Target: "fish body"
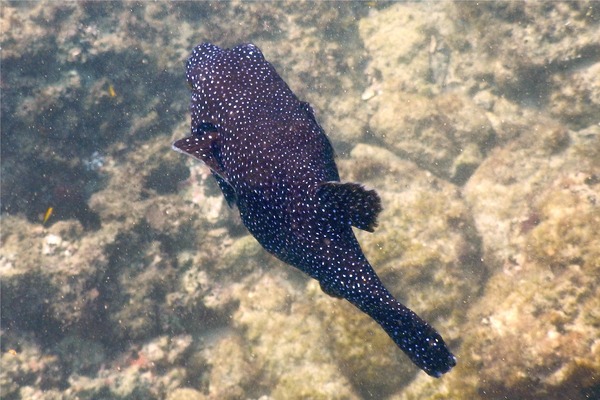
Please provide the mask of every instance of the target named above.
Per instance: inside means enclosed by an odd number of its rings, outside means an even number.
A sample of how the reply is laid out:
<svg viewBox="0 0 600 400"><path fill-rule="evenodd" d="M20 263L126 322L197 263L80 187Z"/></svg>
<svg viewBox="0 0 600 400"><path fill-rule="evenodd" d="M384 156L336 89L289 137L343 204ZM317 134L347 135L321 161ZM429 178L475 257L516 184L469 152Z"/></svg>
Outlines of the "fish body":
<svg viewBox="0 0 600 400"><path fill-rule="evenodd" d="M45 213L43 218L42 225L45 225L48 220L49 220L53 213L53 207L48 207L47 211Z"/></svg>
<svg viewBox="0 0 600 400"><path fill-rule="evenodd" d="M456 360L438 333L412 311L398 302L383 285L364 255L352 231L352 226L372 232L382 205L378 194L355 183L341 183L335 162L333 149L309 104L298 99L255 45L245 44L229 49L222 49L210 43L203 43L194 49L187 63L186 76L191 88L191 136L173 142L173 149L193 157L207 164L230 206L237 205L244 225L267 251L319 281L322 289L329 295L346 299L375 320L416 365L432 376L438 377L455 366Z"/></svg>

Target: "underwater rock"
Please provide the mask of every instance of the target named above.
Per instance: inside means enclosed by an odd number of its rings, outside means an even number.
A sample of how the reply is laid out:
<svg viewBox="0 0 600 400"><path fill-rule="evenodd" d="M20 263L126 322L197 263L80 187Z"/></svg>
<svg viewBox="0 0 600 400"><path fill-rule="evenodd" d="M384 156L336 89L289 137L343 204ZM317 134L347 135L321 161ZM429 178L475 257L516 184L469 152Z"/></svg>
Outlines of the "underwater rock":
<svg viewBox="0 0 600 400"><path fill-rule="evenodd" d="M467 39L474 50L482 56L482 62L466 64L462 72L463 76L483 77L486 69L494 75L494 79L499 91L517 99L543 103L554 90L561 90L559 85L555 86L551 84L552 78L555 74L576 74L579 69L586 69L597 59L600 49L600 44L597 39L597 32L600 21L592 1L573 2L533 3L517 2L485 3L479 4L466 2L454 3L453 11L455 16L473 32Z"/></svg>
<svg viewBox="0 0 600 400"><path fill-rule="evenodd" d="M449 343L460 339L459 326L466 317L467 308L455 305L472 303L487 273L480 261L479 238L466 206L455 186L419 169L414 163L401 159L388 150L360 143L352 151L349 159L339 161L340 173L346 179L363 181L369 188L377 188L382 198L381 222L374 233L356 233L374 267L390 290L429 318L433 324L448 332ZM366 392L388 394L414 379L414 369L408 368L402 355L386 350L389 340L378 334L368 322L351 313L346 308L333 314L326 300L319 307L324 316L333 350L348 378ZM396 371L393 378L387 377L386 371L390 369ZM361 343L366 334L372 344Z"/></svg>
<svg viewBox="0 0 600 400"><path fill-rule="evenodd" d="M234 326L243 333L247 353L252 354L253 364L261 371L262 381L266 388L271 388L282 396L289 392L288 398L327 398L342 399L355 397L348 380L342 375L336 373L337 365L327 346L318 345L325 334L322 322L314 310L314 297L304 289L306 279L298 272L288 272L288 278L275 272L256 274L245 281L244 286L238 285L240 305L234 316ZM272 268L276 271L278 262L273 259Z"/></svg>
<svg viewBox="0 0 600 400"><path fill-rule="evenodd" d="M282 374L282 376L278 381L271 393L272 399L287 399L346 400L357 400L362 398L352 392L352 387L342 379L340 379L339 370L335 365L329 364L316 364L312 362L307 362L296 366Z"/></svg>
<svg viewBox="0 0 600 400"><path fill-rule="evenodd" d="M521 137L503 149L493 152L467 184L464 192L473 210L475 220L483 239L485 262L491 267L492 277L480 302L470 313L473 334L465 340L465 361L481 379L479 386L494 398L500 398L507 392L520 396L534 396L551 399L566 398L585 398L585 392L594 390L594 376L600 376L600 354L597 339L600 335L598 326L600 303L595 293L600 269L600 235L597 227L600 223L597 202L600 197L600 186L596 182L597 161L592 154L581 151L583 139L587 142L585 146L600 147L597 136L571 134L570 145L557 153L552 146L545 146L548 134L552 136L555 125L538 122L531 131L522 133ZM498 362L498 354L502 354L502 362ZM496 201L496 196L502 196L502 201Z"/></svg>
<svg viewBox="0 0 600 400"><path fill-rule="evenodd" d="M598 13L594 2L356 3L346 8L297 2L276 9L269 3L184 2L120 3L3 2L1 19L2 77L2 235L0 251L2 345L0 387L3 398L71 398L208 398L228 393L253 398L315 397L370 398L367 386L395 400L443 398L501 399L507 397L581 400L598 397L598 328L596 226L600 153L598 115ZM360 338L370 331L353 308L335 304L299 274L284 271L282 264L266 256L228 210L216 185L207 184L199 168L190 168L191 178L169 186L153 171L165 164L183 178L181 165L172 165L165 144L183 132L188 104L181 63L201 37L224 39L223 46L249 41L257 42L300 96L310 101L338 151L343 178L364 181L383 194L385 214L376 233L362 235L363 247L395 294L404 295L447 333L460 364L440 381L402 369L408 365L396 352L378 353ZM452 129L462 132L456 148L426 147L414 140L410 145L431 175L396 158L418 161L381 136L393 132L396 140L405 141L403 133L382 117L410 116L409 111L422 119L448 120ZM62 358L54 352L87 346L99 359ZM356 150L351 162L343 161L358 142L369 140L396 153ZM179 338L188 334L194 339L183 353L163 345L164 336ZM473 120L493 129L493 149L477 133ZM483 266L460 272L457 258L472 266L480 242ZM375 329L367 342L386 348L386 335ZM54 200L66 199L43 226L43 216ZM457 183L472 174L463 191L454 194L448 178ZM235 337L202 350L211 335ZM161 368L154 368L142 357L147 349ZM262 299L273 284L282 286L271 299ZM363 378L350 373L363 369L370 382ZM433 135L445 147L447 137ZM444 160L443 169L428 160Z"/></svg>
<svg viewBox="0 0 600 400"><path fill-rule="evenodd" d="M46 385L50 387L58 385L63 379L63 370L58 356L44 352L31 335L15 335L13 331L4 326L2 333L3 348L0 360L1 365L0 372L0 389L3 397L8 399L19 398L19 394L41 392L38 385Z"/></svg>
<svg viewBox="0 0 600 400"><path fill-rule="evenodd" d="M208 398L203 394L197 390L190 388L178 388L173 391L167 394L166 400L204 400Z"/></svg>
<svg viewBox="0 0 600 400"><path fill-rule="evenodd" d="M321 316L327 339L334 355L338 370L351 382L357 392L364 396L384 397L392 393L408 383L414 377L416 370L409 361L394 349L394 344L386 334L367 316L360 314L349 304L320 294L318 285L310 284L308 289L315 298L316 302L316 308ZM393 375L388 373L394 371Z"/></svg>
<svg viewBox="0 0 600 400"><path fill-rule="evenodd" d="M596 62L595 64L584 68L578 68L554 75L551 84L553 89L549 97L549 105L551 114L572 129L582 129L597 123L600 115L600 63Z"/></svg>
<svg viewBox="0 0 600 400"><path fill-rule="evenodd" d="M359 32L369 56L369 63L366 70L371 80L371 89L375 94L387 92L391 93L402 92L425 95L439 93L446 81L431 81L431 56L438 46L443 46L444 38L455 31L454 22L446 15L451 3L426 2L417 4L396 3L382 10L374 10L358 22ZM368 105L378 98L376 96L369 96Z"/></svg>
<svg viewBox="0 0 600 400"><path fill-rule="evenodd" d="M450 92L446 90L446 82L431 82L431 41L440 41L444 37L454 34L454 25L445 14L443 5L428 4L417 5L396 4L383 11L374 13L360 22L360 31L370 58L367 72L372 78L371 90L376 94L367 101L371 111L369 122L370 133L397 154L414 162L437 175L456 184L463 184L483 160L487 151L495 145L495 134L485 112L467 96L459 91ZM403 39L390 41L390 37Z"/></svg>
<svg viewBox="0 0 600 400"><path fill-rule="evenodd" d="M378 138L397 154L413 161L420 166L447 180L460 185L464 183L483 160L487 151L495 145L495 135L491 125L482 110L466 97L458 94L445 94L429 99L424 96L386 90L372 102L378 106L369 122L374 136Z"/></svg>
<svg viewBox="0 0 600 400"><path fill-rule="evenodd" d="M464 189L464 195L471 207L478 231L482 234L486 264L491 265L495 270L500 269L522 251L524 233L522 227L530 218L535 225L537 211L534 205L537 197L546 186L567 171L586 171L593 174L590 162L594 158L581 158L578 141L571 142L578 137L555 121L539 118L530 122L529 126L518 126L518 137L505 146L494 150L467 183ZM596 144L588 143L585 148L593 148Z"/></svg>
<svg viewBox="0 0 600 400"><path fill-rule="evenodd" d="M209 371L206 381L209 397L213 399L233 400L246 397L248 393L260 393L261 388L259 375L260 371L255 364L253 357L240 337L230 333L220 331L214 338L214 342L206 344L201 352L203 360L198 366L204 368L208 367Z"/></svg>

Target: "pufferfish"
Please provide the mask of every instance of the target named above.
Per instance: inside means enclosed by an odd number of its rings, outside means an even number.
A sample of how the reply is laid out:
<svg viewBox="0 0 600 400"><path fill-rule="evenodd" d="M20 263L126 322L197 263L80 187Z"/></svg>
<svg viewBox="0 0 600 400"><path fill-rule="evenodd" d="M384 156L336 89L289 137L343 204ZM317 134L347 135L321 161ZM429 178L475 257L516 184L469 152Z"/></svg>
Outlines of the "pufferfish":
<svg viewBox="0 0 600 400"><path fill-rule="evenodd" d="M351 227L372 232L377 224L377 217L382 208L378 194L357 183L341 183L334 159L333 148L308 103L299 100L255 44L245 44L224 50L209 42L196 46L187 62L186 76L191 89L191 136L173 142L173 149L202 161L209 167L228 204L237 206L244 225L267 251L319 281L322 290L332 296L345 299L376 321L413 363L431 376L439 377L456 365L456 359L438 332L430 325L394 298L384 286L364 255Z"/></svg>

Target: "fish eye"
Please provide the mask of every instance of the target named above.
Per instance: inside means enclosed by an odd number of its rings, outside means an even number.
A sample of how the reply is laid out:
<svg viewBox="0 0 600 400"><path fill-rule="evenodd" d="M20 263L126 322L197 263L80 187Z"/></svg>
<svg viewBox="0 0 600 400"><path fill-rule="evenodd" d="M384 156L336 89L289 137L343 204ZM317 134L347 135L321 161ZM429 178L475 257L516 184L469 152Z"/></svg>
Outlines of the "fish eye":
<svg viewBox="0 0 600 400"><path fill-rule="evenodd" d="M216 126L214 124L206 122L201 122L197 127L195 131L195 135L200 137L201 136L207 133L212 132L216 132L217 130Z"/></svg>

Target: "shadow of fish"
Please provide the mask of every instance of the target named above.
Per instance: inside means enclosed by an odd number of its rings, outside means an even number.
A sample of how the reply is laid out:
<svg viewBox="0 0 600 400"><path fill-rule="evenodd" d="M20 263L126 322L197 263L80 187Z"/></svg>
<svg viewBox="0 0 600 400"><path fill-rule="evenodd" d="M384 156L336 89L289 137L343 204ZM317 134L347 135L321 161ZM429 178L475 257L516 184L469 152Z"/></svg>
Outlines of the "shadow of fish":
<svg viewBox="0 0 600 400"><path fill-rule="evenodd" d="M323 291L332 296L346 299L375 320L416 365L432 376L439 377L456 365L456 360L438 333L412 311L398 302L383 285L363 254L350 226L373 232L382 205L376 191L367 190L357 183L340 183L332 146L317 121L309 104L298 99L255 45L247 44L224 50L208 42L196 47L187 62L187 80L191 87L191 136L173 142L173 149L202 161L210 168L229 205L237 205L244 224L265 249L283 261L298 268L319 281Z"/></svg>

